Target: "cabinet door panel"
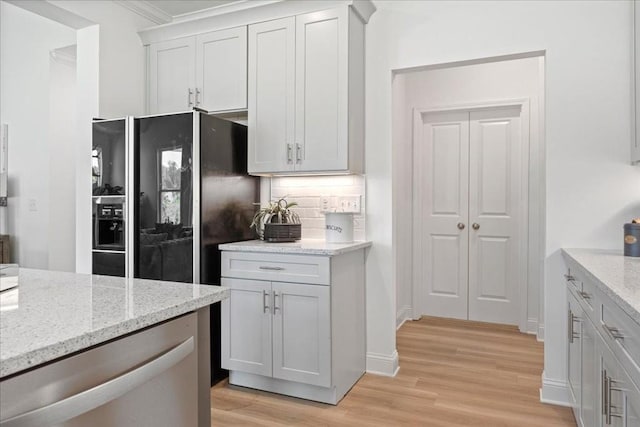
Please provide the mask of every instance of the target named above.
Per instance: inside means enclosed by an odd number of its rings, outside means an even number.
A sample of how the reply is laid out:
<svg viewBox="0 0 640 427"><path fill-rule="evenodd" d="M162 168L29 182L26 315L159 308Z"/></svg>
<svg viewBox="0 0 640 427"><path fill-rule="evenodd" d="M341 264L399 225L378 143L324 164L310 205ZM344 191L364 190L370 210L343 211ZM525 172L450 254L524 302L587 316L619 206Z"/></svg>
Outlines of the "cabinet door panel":
<svg viewBox="0 0 640 427"><path fill-rule="evenodd" d="M331 383L330 287L273 282L272 286L274 295L273 342L273 377L282 379L320 386L329 387Z"/></svg>
<svg viewBox="0 0 640 427"><path fill-rule="evenodd" d="M200 93L196 99L196 105L209 111L216 111L236 109L245 109L247 105L247 27L240 27L204 34L197 37L196 72L197 89Z"/></svg>
<svg viewBox="0 0 640 427"><path fill-rule="evenodd" d="M598 387L599 416L597 426L616 427L624 427L624 419L618 415L622 414L624 407L624 392L619 390L627 388L627 385L621 372L617 361L610 350L602 340L598 340L598 350L599 379L600 383ZM606 379L610 377L611 391L607 392ZM608 421L606 413L608 410L612 415Z"/></svg>
<svg viewBox="0 0 640 427"><path fill-rule="evenodd" d="M599 380L600 378L597 371L596 346L596 341L598 337L594 327L590 320L586 318L586 312L581 328L582 350L582 381L581 404L581 418L583 423L583 427L596 427L595 421L600 407L597 400L598 388L600 384Z"/></svg>
<svg viewBox="0 0 640 427"><path fill-rule="evenodd" d="M222 368L267 376L272 375L271 318L271 309L270 304L271 287L270 282L222 278L221 285L230 288L230 297L222 302L221 312L222 352Z"/></svg>
<svg viewBox="0 0 640 427"><path fill-rule="evenodd" d="M569 376L568 380L570 393L572 401L571 403L577 418L580 416L581 398L581 379L582 375L581 350L581 320L582 312L573 294L569 292L568 297L568 337L569 341L568 348L568 368Z"/></svg>
<svg viewBox="0 0 640 427"><path fill-rule="evenodd" d="M154 114L185 111L191 108L195 96L193 92L195 75L194 61L195 53L195 41L193 37L185 38L152 44L149 49L150 56L149 61L149 113Z"/></svg>
<svg viewBox="0 0 640 427"><path fill-rule="evenodd" d="M347 8L339 8L302 15L296 17L296 143L301 145L295 170L305 171L344 170L348 168L348 24Z"/></svg>
<svg viewBox="0 0 640 427"><path fill-rule="evenodd" d="M264 173L290 171L294 166L295 86L295 17L290 17L249 26L248 67L248 169L250 173Z"/></svg>

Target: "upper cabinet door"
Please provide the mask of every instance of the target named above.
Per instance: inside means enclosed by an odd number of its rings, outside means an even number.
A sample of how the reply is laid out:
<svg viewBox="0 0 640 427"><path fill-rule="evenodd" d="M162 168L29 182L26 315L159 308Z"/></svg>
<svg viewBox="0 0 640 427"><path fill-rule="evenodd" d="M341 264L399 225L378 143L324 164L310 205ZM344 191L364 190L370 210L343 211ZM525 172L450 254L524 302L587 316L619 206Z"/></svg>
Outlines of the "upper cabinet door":
<svg viewBox="0 0 640 427"><path fill-rule="evenodd" d="M185 38L152 44L149 48L149 113L154 114L183 111L189 110L194 105L195 71L194 67L195 41L193 37Z"/></svg>
<svg viewBox="0 0 640 427"><path fill-rule="evenodd" d="M211 111L217 111L241 109L247 109L247 26L212 32L198 36L196 40L196 92L195 100L196 106Z"/></svg>
<svg viewBox="0 0 640 427"><path fill-rule="evenodd" d="M348 169L349 104L348 89L348 47L349 43L348 26L348 8L338 8L296 16L296 171L327 171Z"/></svg>
<svg viewBox="0 0 640 427"><path fill-rule="evenodd" d="M640 164L640 5L636 0L631 4L634 9L634 23L633 27L634 31L634 62L633 62L635 78L635 122L634 137L631 143L631 158L632 162Z"/></svg>
<svg viewBox="0 0 640 427"><path fill-rule="evenodd" d="M248 71L248 173L267 173L293 171L294 167L295 149L294 133L295 119L294 113L295 105L295 17L290 17L249 26Z"/></svg>

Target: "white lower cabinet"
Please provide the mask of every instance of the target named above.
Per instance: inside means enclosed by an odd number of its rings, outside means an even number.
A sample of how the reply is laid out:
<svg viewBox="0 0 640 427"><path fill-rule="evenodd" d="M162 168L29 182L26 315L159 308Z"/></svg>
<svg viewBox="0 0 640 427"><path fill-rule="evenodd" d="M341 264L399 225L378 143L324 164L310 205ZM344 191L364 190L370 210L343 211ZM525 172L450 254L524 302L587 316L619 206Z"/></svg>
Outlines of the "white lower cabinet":
<svg viewBox="0 0 640 427"><path fill-rule="evenodd" d="M223 278L222 285L231 288L231 297L222 303L222 317L227 327L223 328L223 349L222 364L225 369L240 371L308 384L327 387L331 385L330 298L329 287L325 286Z"/></svg>
<svg viewBox="0 0 640 427"><path fill-rule="evenodd" d="M639 354L628 350L633 347L640 337L640 325L619 313L619 307L606 295L600 291L594 292L595 286L584 276L570 272L567 276L568 321L567 348L568 376L568 385L571 402L578 425L584 427L640 427L640 391L637 380L640 376L638 365Z"/></svg>
<svg viewBox="0 0 640 427"><path fill-rule="evenodd" d="M222 367L230 371L229 383L334 404L340 400L365 371L364 278L364 249L334 256L285 255L281 254L226 251L222 252L222 286L230 288L230 298L222 302Z"/></svg>

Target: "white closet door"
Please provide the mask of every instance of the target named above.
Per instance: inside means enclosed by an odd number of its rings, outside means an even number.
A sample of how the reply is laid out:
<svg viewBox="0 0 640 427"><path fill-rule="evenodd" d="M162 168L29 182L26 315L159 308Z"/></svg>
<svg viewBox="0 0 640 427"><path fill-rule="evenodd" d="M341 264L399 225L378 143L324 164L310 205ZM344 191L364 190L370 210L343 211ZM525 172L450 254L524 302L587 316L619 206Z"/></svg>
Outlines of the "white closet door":
<svg viewBox="0 0 640 427"><path fill-rule="evenodd" d="M506 107L487 110L482 110L470 113L469 233L469 320L473 320L515 325L519 324L519 296L521 252L518 230L521 205L527 201L520 198L527 195L520 193L521 168L527 166L521 164L521 107Z"/></svg>
<svg viewBox="0 0 640 427"><path fill-rule="evenodd" d="M191 37L184 38L151 44L149 48L149 102L150 114L155 114L185 111L191 109L195 101L195 68L194 64L195 52L195 38Z"/></svg>
<svg viewBox="0 0 640 427"><path fill-rule="evenodd" d="M418 234L417 262L422 270L419 276L424 280L423 313L433 316L467 319L468 279L468 224L469 118L469 112L439 112L435 113L416 114L415 126L416 172L417 192L419 196L416 226Z"/></svg>

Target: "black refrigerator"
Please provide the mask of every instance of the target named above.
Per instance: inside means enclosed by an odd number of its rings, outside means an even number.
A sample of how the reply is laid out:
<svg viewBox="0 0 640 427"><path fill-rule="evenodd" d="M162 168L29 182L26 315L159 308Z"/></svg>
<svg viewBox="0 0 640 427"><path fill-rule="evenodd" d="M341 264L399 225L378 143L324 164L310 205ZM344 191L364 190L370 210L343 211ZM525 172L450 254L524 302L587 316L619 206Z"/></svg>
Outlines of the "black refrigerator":
<svg viewBox="0 0 640 427"><path fill-rule="evenodd" d="M259 178L247 175L247 126L198 111L126 119L129 126L120 128L126 133L126 164L128 188L122 190L126 195L124 206L133 206L133 209L124 209L128 224L133 224L125 241L130 243L131 250L126 251L126 268L113 271L126 271L130 277L215 285L220 285L220 244L251 239L255 236L249 227L259 199ZM212 385L228 374L220 368L220 303L211 306L211 329ZM93 272L104 275L105 268L96 264Z"/></svg>

